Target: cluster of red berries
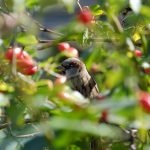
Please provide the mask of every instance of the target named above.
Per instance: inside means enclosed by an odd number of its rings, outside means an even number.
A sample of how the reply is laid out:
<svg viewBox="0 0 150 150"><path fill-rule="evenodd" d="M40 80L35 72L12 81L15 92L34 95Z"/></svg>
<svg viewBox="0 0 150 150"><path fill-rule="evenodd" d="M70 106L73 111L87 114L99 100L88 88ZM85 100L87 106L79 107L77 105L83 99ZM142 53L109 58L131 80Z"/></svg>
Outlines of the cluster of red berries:
<svg viewBox="0 0 150 150"><path fill-rule="evenodd" d="M58 46L58 50L61 52L67 53L65 54L71 57L79 57L79 54L77 49L73 47L71 47L69 43L65 42L61 42L63 43L59 43Z"/></svg>
<svg viewBox="0 0 150 150"><path fill-rule="evenodd" d="M25 51L23 51L21 47L11 47L6 51L5 56L5 57L8 61L9 60L10 63L13 63L13 60L15 60L17 68L17 72L18 71L25 75L32 75L36 73L38 69L37 64L36 66L35 62L29 54Z"/></svg>

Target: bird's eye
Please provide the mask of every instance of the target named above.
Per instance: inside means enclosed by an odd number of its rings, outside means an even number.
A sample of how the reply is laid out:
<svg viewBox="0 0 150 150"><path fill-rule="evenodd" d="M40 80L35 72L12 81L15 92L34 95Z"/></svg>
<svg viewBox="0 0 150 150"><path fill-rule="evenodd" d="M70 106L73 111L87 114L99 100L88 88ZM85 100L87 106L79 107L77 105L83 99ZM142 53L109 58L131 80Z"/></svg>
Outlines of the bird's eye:
<svg viewBox="0 0 150 150"><path fill-rule="evenodd" d="M71 62L71 63L63 65L64 68L66 69L70 69L74 67L75 67L75 63L73 62Z"/></svg>
<svg viewBox="0 0 150 150"><path fill-rule="evenodd" d="M76 65L76 63L75 62L71 62L70 65L70 67L75 67Z"/></svg>
<svg viewBox="0 0 150 150"><path fill-rule="evenodd" d="M76 64L75 62L71 62L70 65L72 65L72 66Z"/></svg>
<svg viewBox="0 0 150 150"><path fill-rule="evenodd" d="M69 67L73 67L75 65L71 64L70 63Z"/></svg>
<svg viewBox="0 0 150 150"><path fill-rule="evenodd" d="M64 65L65 69L70 69L72 67L69 65L65 65L65 67Z"/></svg>
<svg viewBox="0 0 150 150"><path fill-rule="evenodd" d="M66 70L67 69L70 69L74 67L74 65L72 64L67 64L69 65L65 65Z"/></svg>

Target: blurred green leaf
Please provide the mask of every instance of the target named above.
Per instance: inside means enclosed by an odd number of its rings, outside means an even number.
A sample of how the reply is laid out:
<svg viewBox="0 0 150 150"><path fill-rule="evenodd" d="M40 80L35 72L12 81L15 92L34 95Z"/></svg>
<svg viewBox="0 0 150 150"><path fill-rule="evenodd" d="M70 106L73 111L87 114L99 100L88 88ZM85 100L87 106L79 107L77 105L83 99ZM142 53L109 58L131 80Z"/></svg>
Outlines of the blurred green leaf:
<svg viewBox="0 0 150 150"><path fill-rule="evenodd" d="M17 38L17 42L18 42L25 45L37 44L38 42L35 36L34 35L26 34L27 35L23 35Z"/></svg>
<svg viewBox="0 0 150 150"><path fill-rule="evenodd" d="M150 43L149 36L150 30L149 23L150 13L149 1L133 0L128 1L124 0L111 0L98 2L89 6L94 16L94 21L88 24L80 22L77 18L76 13L80 8L75 0L14 0L0 1L1 10L0 21L0 35L2 42L0 45L0 103L1 108L0 125L0 149L13 150L27 150L34 149L39 150L43 149L62 150L90 150L91 136L101 138L102 149L113 149L111 150L129 149L131 142L129 129L135 128L139 131L134 140L137 148L138 149L148 150L150 136L148 131L150 128L150 115L141 108L140 99L141 101L141 91L150 92L150 86L149 67L146 71L143 63L149 66L150 58ZM90 74L94 76L100 90L99 99L90 100L82 96L79 92L72 90L69 81L62 84L54 82L61 76L55 69L65 58L72 57L72 52L67 53L58 49L57 46L60 42L67 42L72 47L76 48L79 53L79 59L83 60ZM25 46L25 50L32 56L29 58L35 59L38 66L38 71L36 74L27 76L18 72L13 67L11 58L6 59L6 54L8 51L8 47L18 46L18 44ZM12 60L18 66L18 59L24 60L25 58L17 54L16 60ZM88 1L83 2L79 1L81 7L87 6ZM138 57L135 50L140 50L143 54ZM13 27L14 21L17 21L17 26ZM25 68L20 69L31 69L32 65ZM102 123L104 117L106 122ZM59 31L61 34L54 34ZM17 20L12 16L17 16ZM30 60L26 58L27 63Z"/></svg>
<svg viewBox="0 0 150 150"><path fill-rule="evenodd" d="M148 18L150 18L150 14L148 12L150 11L150 7L149 7L145 5L144 7L144 4L141 8L141 14L147 17Z"/></svg>
<svg viewBox="0 0 150 150"><path fill-rule="evenodd" d="M52 118L48 124L52 129L61 130L59 129L64 130L74 131L78 132L92 135L99 136L107 137L112 138L117 138L121 137L121 131L116 128L117 127L112 127L108 125L103 124L99 125L100 124L95 124L87 120L82 120L84 121L79 120L75 120L62 117L56 117ZM113 132L114 131L116 132Z"/></svg>
<svg viewBox="0 0 150 150"><path fill-rule="evenodd" d="M68 0L70 1L66 0L61 0L62 2L65 6L67 8L68 12L72 13L74 11L75 1L73 0Z"/></svg>
<svg viewBox="0 0 150 150"><path fill-rule="evenodd" d="M90 6L90 8L91 9L93 14L95 15L93 16L98 16L103 14L105 12L101 9L100 5L94 5Z"/></svg>
<svg viewBox="0 0 150 150"><path fill-rule="evenodd" d="M39 4L40 0L27 0L25 1L27 8L33 8L33 6L37 6Z"/></svg>

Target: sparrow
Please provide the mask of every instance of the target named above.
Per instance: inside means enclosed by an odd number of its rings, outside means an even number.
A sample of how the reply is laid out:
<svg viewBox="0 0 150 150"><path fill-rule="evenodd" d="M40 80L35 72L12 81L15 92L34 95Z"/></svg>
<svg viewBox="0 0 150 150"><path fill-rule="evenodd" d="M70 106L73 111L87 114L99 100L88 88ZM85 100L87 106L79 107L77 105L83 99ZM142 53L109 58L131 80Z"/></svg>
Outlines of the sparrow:
<svg viewBox="0 0 150 150"><path fill-rule="evenodd" d="M67 78L67 80L70 80L73 89L79 92L85 97L91 99L91 100L95 98L99 95L99 90L97 85L93 77L89 74L85 65L82 61L76 58L68 58L63 61L60 66L56 67L63 72L63 73ZM91 149L92 150L100 150L101 148L99 136L98 138L94 137L91 137L90 145Z"/></svg>
<svg viewBox="0 0 150 150"><path fill-rule="evenodd" d="M90 99L91 100L95 98L99 95L99 90L97 85L93 77L89 74L85 65L82 61L76 58L68 58L63 61L60 66L57 67L57 69L61 70L63 73L67 78L67 80L70 80L73 89L79 92L85 97ZM93 135L90 139L90 146L91 150L99 150L101 149L100 138L98 137L93 137Z"/></svg>
<svg viewBox="0 0 150 150"><path fill-rule="evenodd" d="M85 65L82 61L76 58L68 58L63 61L59 67L58 65L58 69L62 71L69 81L71 82L73 90L75 90L79 92L85 97L91 99L95 98L99 94L99 90L97 85L93 77L89 74Z"/></svg>

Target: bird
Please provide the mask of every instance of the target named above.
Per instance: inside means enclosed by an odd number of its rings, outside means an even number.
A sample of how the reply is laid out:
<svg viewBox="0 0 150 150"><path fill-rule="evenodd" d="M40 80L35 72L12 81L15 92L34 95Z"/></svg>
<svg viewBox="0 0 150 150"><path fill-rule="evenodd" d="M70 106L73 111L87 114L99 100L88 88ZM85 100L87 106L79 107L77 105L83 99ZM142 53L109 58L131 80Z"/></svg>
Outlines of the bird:
<svg viewBox="0 0 150 150"><path fill-rule="evenodd" d="M77 58L68 58L63 61L60 66L57 67L58 69L62 71L67 78L71 83L73 90L75 90L81 93L85 98L94 99L99 94L99 90L97 84L92 76L89 74L85 65L82 61Z"/></svg>
<svg viewBox="0 0 150 150"><path fill-rule="evenodd" d="M91 100L95 98L99 95L99 90L96 82L93 77L89 74L85 65L80 59L76 58L67 58L62 62L60 66L59 66L56 68L62 71L60 72L64 72L63 73L67 78L67 80L70 80L73 89L81 93L85 98L89 98ZM100 138L98 137L93 137L93 135L90 139L90 146L91 150L99 150L101 149Z"/></svg>

